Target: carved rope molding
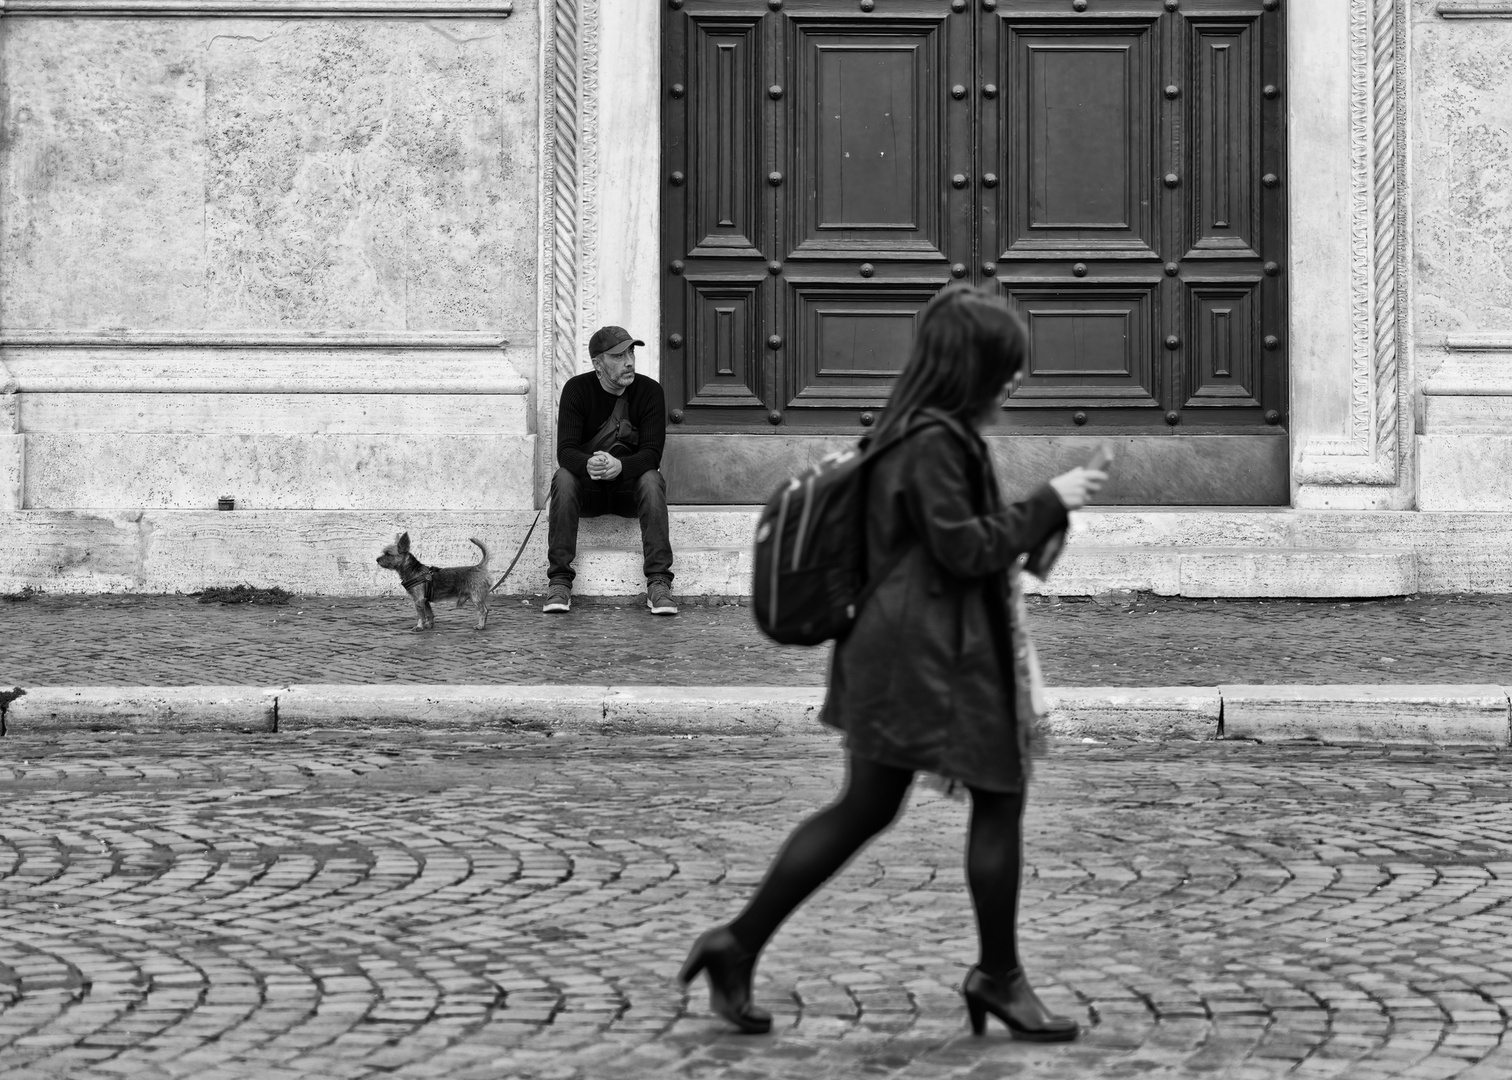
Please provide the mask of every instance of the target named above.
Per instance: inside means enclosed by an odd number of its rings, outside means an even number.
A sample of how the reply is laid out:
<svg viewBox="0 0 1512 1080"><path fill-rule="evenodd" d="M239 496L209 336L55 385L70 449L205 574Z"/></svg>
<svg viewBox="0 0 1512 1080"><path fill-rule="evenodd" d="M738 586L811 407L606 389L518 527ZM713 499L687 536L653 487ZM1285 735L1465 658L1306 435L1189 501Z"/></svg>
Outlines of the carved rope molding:
<svg viewBox="0 0 1512 1080"><path fill-rule="evenodd" d="M513 11L513 3L482 0L471 4L430 0L321 0L206 0L0 0L0 16L90 16L105 17L138 16L156 17L197 16L287 18L355 17L453 19L508 17Z"/></svg>
<svg viewBox="0 0 1512 1080"><path fill-rule="evenodd" d="M598 262L599 218L598 134L600 29L599 0L579 0L581 13L580 94L581 136L579 159L581 183L581 214L579 258L579 326L573 363L575 372L585 370L588 340L598 323L599 313Z"/></svg>
<svg viewBox="0 0 1512 1080"><path fill-rule="evenodd" d="M550 235L550 254L544 262L546 311L543 320L547 336L542 391L552 400L538 403L542 417L551 414L557 387L574 373L574 346L577 334L578 150L579 121L578 110L578 14L576 0L552 0L550 42L545 52L548 69L544 82L547 100L543 101L546 141L543 164L548 171L545 194Z"/></svg>
<svg viewBox="0 0 1512 1080"><path fill-rule="evenodd" d="M1305 483L1391 485L1398 483L1402 415L1400 367L1405 309L1398 283L1405 282L1405 230L1401 175L1405 157L1405 68L1406 0L1351 0L1351 289L1352 327L1349 431L1343 439L1314 440L1303 450L1296 477Z"/></svg>
<svg viewBox="0 0 1512 1080"><path fill-rule="evenodd" d="M554 441L555 400L562 384L583 369L590 324L597 314L597 169L599 0L552 0L543 6L544 59L542 115L543 220L545 229L542 269L542 356L537 397L538 429L546 446ZM542 455L540 480L543 486L551 471L551 455Z"/></svg>

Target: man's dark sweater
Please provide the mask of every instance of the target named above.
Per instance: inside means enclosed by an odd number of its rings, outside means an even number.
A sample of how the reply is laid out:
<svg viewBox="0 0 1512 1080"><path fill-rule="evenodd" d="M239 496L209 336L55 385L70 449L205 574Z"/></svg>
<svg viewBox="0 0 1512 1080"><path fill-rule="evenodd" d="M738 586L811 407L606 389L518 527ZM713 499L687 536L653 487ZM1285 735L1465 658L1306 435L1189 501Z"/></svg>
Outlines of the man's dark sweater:
<svg viewBox="0 0 1512 1080"><path fill-rule="evenodd" d="M562 389L557 424L557 456L559 465L584 480L588 479L587 462L590 456L588 446L611 415L618 397L604 390L596 372L591 371L569 379ZM627 418L638 430L638 446L630 453L618 452L623 471L611 483L615 485L632 483L648 471L658 468L666 439L666 415L664 394L658 381L637 373L632 384L624 392L628 402Z"/></svg>

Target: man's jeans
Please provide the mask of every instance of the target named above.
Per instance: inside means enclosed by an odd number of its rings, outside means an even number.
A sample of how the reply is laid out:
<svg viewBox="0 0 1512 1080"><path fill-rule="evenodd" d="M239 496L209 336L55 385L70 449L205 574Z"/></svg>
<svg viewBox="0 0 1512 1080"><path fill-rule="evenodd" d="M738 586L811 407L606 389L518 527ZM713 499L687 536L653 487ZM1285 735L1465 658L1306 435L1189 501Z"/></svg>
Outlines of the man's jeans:
<svg viewBox="0 0 1512 1080"><path fill-rule="evenodd" d="M621 479L606 483L579 478L565 468L559 468L553 478L550 491L548 544L549 581L571 585L575 575L572 565L576 554L579 519L611 513L624 517L638 517L643 541L644 573L648 582L661 581L670 585L673 577L668 515L664 479L658 470L650 470L631 482Z"/></svg>

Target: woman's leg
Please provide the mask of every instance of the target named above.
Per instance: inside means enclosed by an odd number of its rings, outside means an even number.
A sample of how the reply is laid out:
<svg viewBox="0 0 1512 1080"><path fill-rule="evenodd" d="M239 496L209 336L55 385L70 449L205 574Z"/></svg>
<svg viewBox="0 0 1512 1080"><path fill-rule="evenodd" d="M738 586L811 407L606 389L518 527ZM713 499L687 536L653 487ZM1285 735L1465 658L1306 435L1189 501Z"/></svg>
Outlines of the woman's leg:
<svg viewBox="0 0 1512 1080"><path fill-rule="evenodd" d="M988 1012L1001 1018L1015 1038L1044 1042L1072 1041L1079 1036L1077 1021L1052 1013L1038 998L1021 969L1017 949L1017 915L1022 867L1022 826L1025 798L1023 793L994 793L971 788L973 806L967 853L967 876L979 927L980 963L968 974L963 990L973 1031L982 1035Z"/></svg>
<svg viewBox="0 0 1512 1080"><path fill-rule="evenodd" d="M1022 865L1022 827L1025 799L1024 793L1000 793L971 788L972 809L967 852L967 878L977 919L980 945L979 969L998 979L1018 968L1016 929Z"/></svg>
<svg viewBox="0 0 1512 1080"><path fill-rule="evenodd" d="M867 841L887 827L895 818L914 776L911 770L884 765L851 756L848 763L848 777L845 789L834 803L805 821L795 829L771 865L759 888L728 929L750 954L758 954L783 921L805 899L843 866Z"/></svg>

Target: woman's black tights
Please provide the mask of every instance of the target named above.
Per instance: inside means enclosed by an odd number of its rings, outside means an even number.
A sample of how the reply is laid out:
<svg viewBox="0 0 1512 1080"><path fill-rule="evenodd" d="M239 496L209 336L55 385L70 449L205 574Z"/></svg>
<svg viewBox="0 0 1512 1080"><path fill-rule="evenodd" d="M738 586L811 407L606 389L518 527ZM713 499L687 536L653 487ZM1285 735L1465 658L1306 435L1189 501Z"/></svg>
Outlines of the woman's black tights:
<svg viewBox="0 0 1512 1080"><path fill-rule="evenodd" d="M758 953L789 914L837 871L867 842L895 819L913 779L912 771L851 757L846 788L833 804L806 820L791 834L746 907L729 926L737 940L749 951ZM1017 968L1016 923L1022 860L1022 821L1024 801L1023 793L993 793L970 787L973 804L966 859L967 878L977 918L981 949L979 967L988 975L999 976Z"/></svg>

